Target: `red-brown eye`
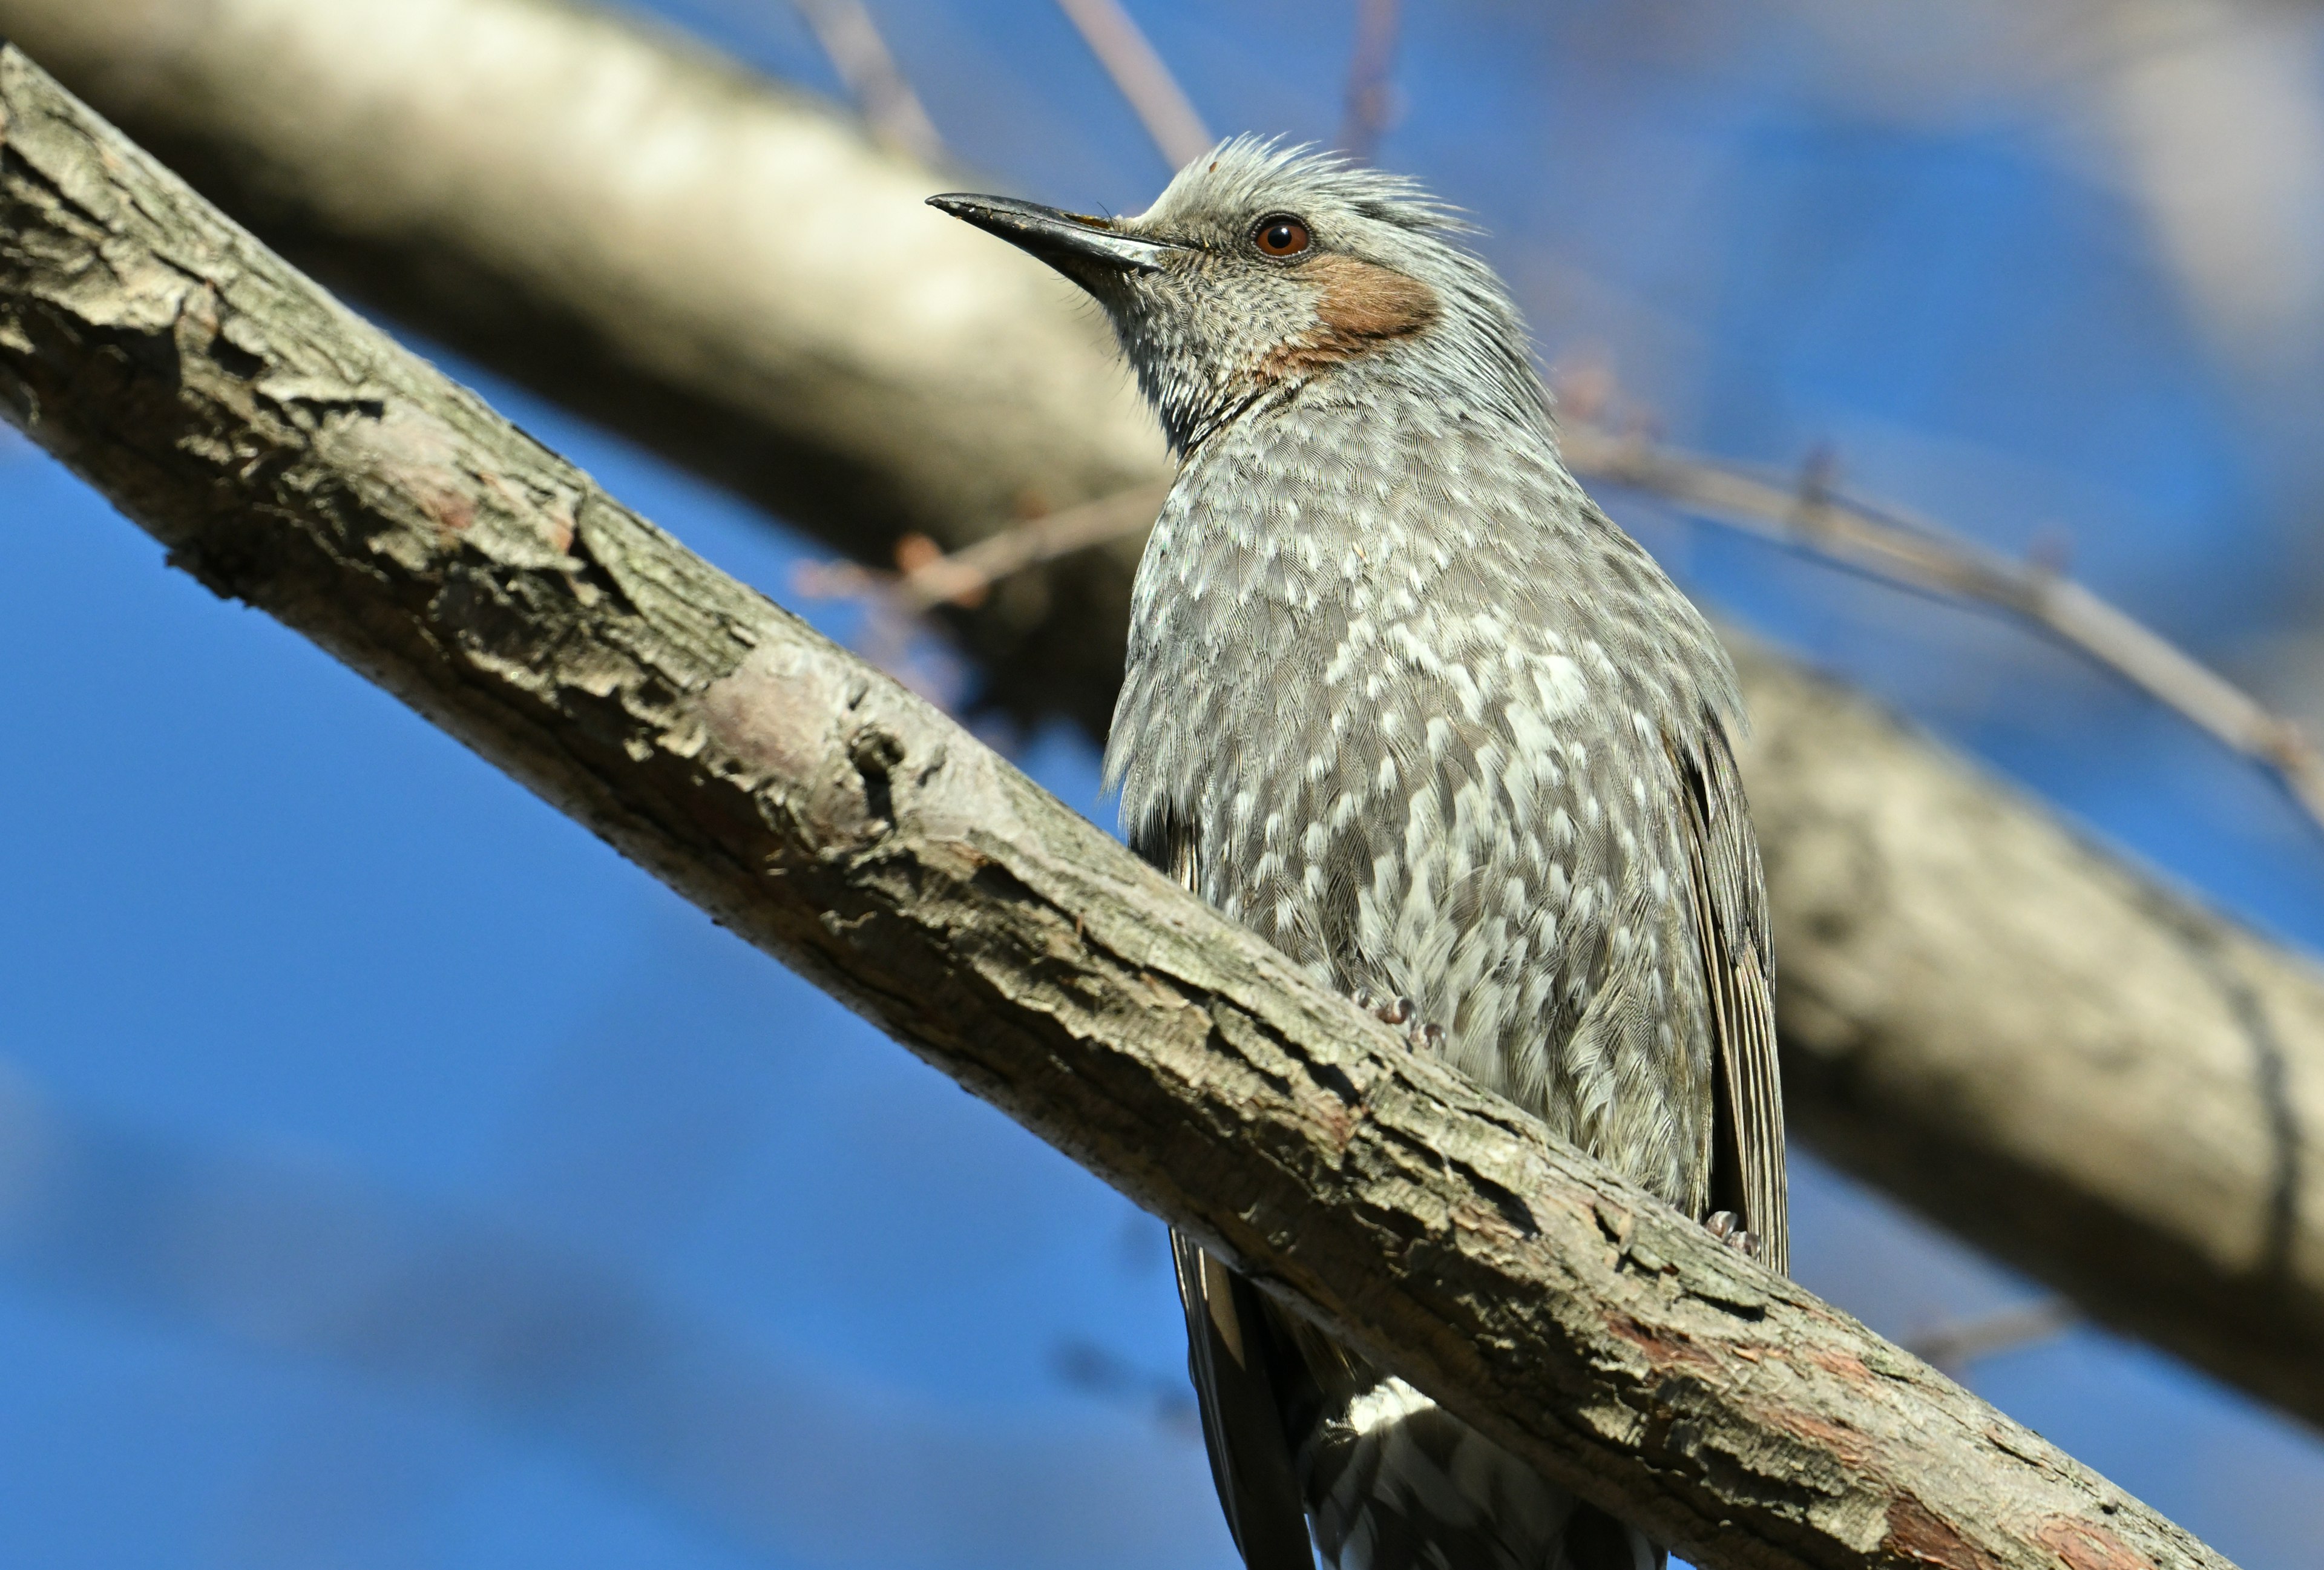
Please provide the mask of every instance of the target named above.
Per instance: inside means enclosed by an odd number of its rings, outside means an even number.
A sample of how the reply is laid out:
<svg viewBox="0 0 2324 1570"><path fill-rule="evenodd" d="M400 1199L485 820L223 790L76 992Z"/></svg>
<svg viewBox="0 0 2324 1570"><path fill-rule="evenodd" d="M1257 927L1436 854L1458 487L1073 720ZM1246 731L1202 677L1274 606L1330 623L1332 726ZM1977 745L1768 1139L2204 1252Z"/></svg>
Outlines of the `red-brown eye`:
<svg viewBox="0 0 2324 1570"><path fill-rule="evenodd" d="M1253 233L1254 243L1265 254L1279 257L1296 255L1307 250L1312 245L1312 235L1303 220L1293 215L1277 214L1261 219Z"/></svg>

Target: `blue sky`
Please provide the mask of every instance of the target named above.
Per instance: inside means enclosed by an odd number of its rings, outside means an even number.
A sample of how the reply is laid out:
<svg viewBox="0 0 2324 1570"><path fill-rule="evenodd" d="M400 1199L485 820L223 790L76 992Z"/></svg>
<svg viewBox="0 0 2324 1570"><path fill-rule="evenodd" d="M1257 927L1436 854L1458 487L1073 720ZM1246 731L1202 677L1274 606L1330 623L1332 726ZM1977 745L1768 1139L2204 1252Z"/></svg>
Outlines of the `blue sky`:
<svg viewBox="0 0 2324 1570"><path fill-rule="evenodd" d="M696 913L384 696L258 614L215 601L54 464L0 438L0 651L18 675L0 853L0 1562L60 1565L870 1567L1226 1566L1232 1561L1182 1397L1183 1348L1157 1224ZM1916 51L1984 60L1960 40L1838 25L1819 7L1416 7L1397 74L1402 115L1380 152L1474 211L1553 363L1609 366L1628 401L1688 444L1784 469L1828 447L1849 484L2013 550L2065 540L2078 572L2221 664L2280 679L2267 651L2320 619L2313 463L2279 416L2324 386L2315 360L2238 357L2191 297L2135 186L2077 127L2088 86L1911 69ZM2282 936L2324 947L2324 839L2260 777L2071 657L1993 617L1907 598L1611 496L1617 513L1723 614L1866 683L2142 861ZM2079 1331L1976 1364L1977 1389L2255 1569L2311 1564L2324 1514L2324 1443L2149 1351ZM1141 206L1166 170L1047 0L872 6L945 136L1000 189L1074 205ZM1351 6L1134 5L1215 128L1331 135ZM1805 1159L1796 1193L1801 1277L1888 1334L1909 1335L2031 1290ZM705 555L788 602L800 543L735 502L448 357L450 369ZM669 0L668 17L790 80L835 86L786 7L756 0ZM1087 745L1063 734L1019 739L1019 758L1064 799L1110 822ZM844 639L849 605L798 607Z"/></svg>

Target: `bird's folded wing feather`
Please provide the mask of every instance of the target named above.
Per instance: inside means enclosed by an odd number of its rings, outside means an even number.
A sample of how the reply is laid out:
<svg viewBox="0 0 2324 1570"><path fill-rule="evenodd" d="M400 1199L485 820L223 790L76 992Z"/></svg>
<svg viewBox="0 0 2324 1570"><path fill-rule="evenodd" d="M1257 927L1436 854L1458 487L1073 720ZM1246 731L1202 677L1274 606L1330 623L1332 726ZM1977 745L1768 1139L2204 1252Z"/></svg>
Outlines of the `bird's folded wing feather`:
<svg viewBox="0 0 2324 1570"><path fill-rule="evenodd" d="M1253 1285L1173 1228L1170 1241L1187 1323L1190 1371L1200 1405L1204 1433L1217 1492L1247 1570L1313 1570L1314 1564L1272 1363L1272 1339Z"/></svg>
<svg viewBox="0 0 2324 1570"><path fill-rule="evenodd" d="M1285 1392L1280 1387L1276 1337L1255 1287L1174 1227L1170 1233L1174 1266L1187 1326L1189 1372L1197 1398L1206 1448L1222 1510L1248 1570L1314 1570L1314 1559L1285 1424ZM1132 849L1191 891L1199 891L1194 836L1182 827L1167 820L1132 830Z"/></svg>
<svg viewBox="0 0 2324 1570"><path fill-rule="evenodd" d="M1773 1008L1773 970L1762 871L1737 769L1722 727L1714 719L1706 725L1698 749L1669 743L1680 774L1696 933L1708 987L1717 1068L1711 1208L1736 1211L1757 1239L1756 1257L1777 1271L1788 1271L1788 1235L1784 1117Z"/></svg>

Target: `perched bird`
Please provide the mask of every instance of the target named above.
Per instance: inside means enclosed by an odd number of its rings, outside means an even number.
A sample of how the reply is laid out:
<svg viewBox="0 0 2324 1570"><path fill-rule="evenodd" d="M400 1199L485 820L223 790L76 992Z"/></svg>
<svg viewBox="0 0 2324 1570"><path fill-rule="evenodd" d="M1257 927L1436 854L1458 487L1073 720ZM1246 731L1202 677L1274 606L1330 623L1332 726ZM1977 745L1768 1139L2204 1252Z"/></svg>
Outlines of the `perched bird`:
<svg viewBox="0 0 2324 1570"><path fill-rule="evenodd" d="M1240 137L1186 166L1143 215L1106 219L987 196L940 195L932 204L1022 246L1084 287L1105 310L1182 463L1136 576L1127 670L1104 761L1133 847L1324 982L1405 1028L1412 1043L1542 1117L1552 1130L1781 1270L1786 1262L1783 1128L1771 1008L1772 965L1759 863L1728 737L1740 713L1735 672L1708 625L1647 554L1593 504L1561 463L1549 401L1504 285L1459 239L1466 226L1409 180ZM1342 1348L1184 1237L1173 1237L1204 1428L1227 1522L1250 1570L1311 1570L1311 1544L1336 1570L1652 1570L1665 1556L1642 1533L1577 1501L1406 1384Z"/></svg>

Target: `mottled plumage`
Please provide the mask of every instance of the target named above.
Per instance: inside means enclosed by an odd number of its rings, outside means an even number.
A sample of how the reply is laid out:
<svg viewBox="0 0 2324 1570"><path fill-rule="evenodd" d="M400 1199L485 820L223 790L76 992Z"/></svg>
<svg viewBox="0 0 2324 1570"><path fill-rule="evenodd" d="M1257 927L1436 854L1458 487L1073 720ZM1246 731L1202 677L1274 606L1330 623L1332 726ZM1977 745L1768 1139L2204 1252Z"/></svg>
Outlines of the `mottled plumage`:
<svg viewBox="0 0 2324 1570"><path fill-rule="evenodd" d="M1137 577L1127 670L1105 759L1132 845L1337 990L1414 1004L1415 1040L1694 1217L1730 1211L1777 1269L1785 1263L1782 1140L1762 880L1727 736L1740 710L1732 670L1708 626L1647 555L1593 505L1559 461L1548 405L1514 309L1491 271L1454 241L1460 226L1407 180L1240 139L1184 170L1147 214L1105 221L976 197L936 199L1051 261L1105 306L1183 463ZM1299 1570L1313 1542L1338 1570L1646 1570L1662 1556L1641 1535L1573 1501L1399 1381L1381 1375L1180 1237L1174 1243L1204 1428L1228 1519L1250 1570Z"/></svg>

